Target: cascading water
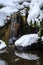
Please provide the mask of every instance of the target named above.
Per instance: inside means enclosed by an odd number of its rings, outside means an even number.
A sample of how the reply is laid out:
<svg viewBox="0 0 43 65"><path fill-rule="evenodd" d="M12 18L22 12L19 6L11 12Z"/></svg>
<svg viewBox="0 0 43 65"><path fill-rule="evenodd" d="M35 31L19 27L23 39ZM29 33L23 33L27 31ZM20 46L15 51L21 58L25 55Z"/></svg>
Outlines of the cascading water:
<svg viewBox="0 0 43 65"><path fill-rule="evenodd" d="M11 23L11 27L10 34L8 42L10 44L14 44L14 43L16 39L14 32L15 34L15 26L14 28L16 21L16 17L14 18L12 18Z"/></svg>

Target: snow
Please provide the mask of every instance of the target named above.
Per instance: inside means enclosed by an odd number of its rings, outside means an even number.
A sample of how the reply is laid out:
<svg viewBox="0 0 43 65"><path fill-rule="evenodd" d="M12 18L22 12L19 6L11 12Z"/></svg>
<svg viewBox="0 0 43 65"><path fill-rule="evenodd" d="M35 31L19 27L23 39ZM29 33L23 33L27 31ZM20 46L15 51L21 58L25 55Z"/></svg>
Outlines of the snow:
<svg viewBox="0 0 43 65"><path fill-rule="evenodd" d="M6 45L4 41L0 40L0 50L6 48Z"/></svg>
<svg viewBox="0 0 43 65"><path fill-rule="evenodd" d="M0 9L0 18L1 16L0 21L0 26L4 26L7 15L8 16L14 15L12 14L15 13L19 11L19 10L24 8L24 6L19 4L18 2L15 2L15 0L9 0L11 1L7 0L2 1L4 0L0 0L0 5L3 5L4 7ZM17 1L18 0L16 0L16 1ZM19 0L19 1L20 1L21 0ZM22 0L22 1L23 1L24 0Z"/></svg>
<svg viewBox="0 0 43 65"><path fill-rule="evenodd" d="M22 53L18 52L20 53L16 52L15 51L15 55L24 59L31 60L36 60L40 58L35 54L27 53Z"/></svg>
<svg viewBox="0 0 43 65"><path fill-rule="evenodd" d="M4 12L0 11L0 26L4 26L6 17L7 17L7 14Z"/></svg>
<svg viewBox="0 0 43 65"><path fill-rule="evenodd" d="M25 2L30 1L32 0L14 0L14 2L16 2L21 3L25 1Z"/></svg>
<svg viewBox="0 0 43 65"><path fill-rule="evenodd" d="M43 42L43 35L41 38Z"/></svg>
<svg viewBox="0 0 43 65"><path fill-rule="evenodd" d="M5 6L9 5L13 5L15 3L20 3L24 2L24 0L9 0L11 1L7 0L0 0L0 4ZM27 1L31 1L29 0L25 0L25 3Z"/></svg>
<svg viewBox="0 0 43 65"><path fill-rule="evenodd" d="M21 16L25 16L26 14L26 8L24 8L24 9L20 11Z"/></svg>
<svg viewBox="0 0 43 65"><path fill-rule="evenodd" d="M6 6L9 4L12 4L13 2L13 0L8 1L10 0L0 0L0 4Z"/></svg>
<svg viewBox="0 0 43 65"><path fill-rule="evenodd" d="M7 6L0 9L0 26L4 26L5 22L7 16L11 16L11 14L18 12L17 6L18 7L19 7L19 3L18 5L17 3L13 5L11 4L12 5L7 5Z"/></svg>
<svg viewBox="0 0 43 65"><path fill-rule="evenodd" d="M25 6L21 5L18 7L19 11L24 9L24 7Z"/></svg>
<svg viewBox="0 0 43 65"><path fill-rule="evenodd" d="M0 59L0 65L6 65L7 64L5 60Z"/></svg>
<svg viewBox="0 0 43 65"><path fill-rule="evenodd" d="M30 6L30 3L26 2L23 2L23 6L28 7Z"/></svg>
<svg viewBox="0 0 43 65"><path fill-rule="evenodd" d="M4 26L4 22L1 18L0 20L0 25L1 27Z"/></svg>
<svg viewBox="0 0 43 65"><path fill-rule="evenodd" d="M28 35L24 35L16 41L15 42L15 46L20 46L25 47L34 43L37 43L37 41L39 38L38 34L26 34Z"/></svg>
<svg viewBox="0 0 43 65"><path fill-rule="evenodd" d="M8 6L1 9L0 10L1 12L6 13L6 15L10 16L12 14L17 12L18 10L18 9L10 6L8 7Z"/></svg>
<svg viewBox="0 0 43 65"><path fill-rule="evenodd" d="M0 18L0 26L3 26L5 23L4 22L5 19L5 20L8 14L8 16L19 11L19 10L22 16L25 16L26 15L26 9L24 7L29 7L30 8L29 12L28 12L29 14L28 14L27 22L28 22L29 26L31 21L32 21L32 24L34 24L34 22L36 21L36 23L38 23L38 25L40 25L40 21L42 21L43 18L43 10L41 10L42 6L43 6L43 0L26 0L24 1L24 0L10 0L10 1L9 0L0 0L0 5L3 5L4 7L0 9L0 14L1 14L0 17L3 17L3 18ZM5 14L6 16L3 15L3 16L1 16L2 14ZM20 5L19 3L24 2ZM28 3L27 1L32 1ZM23 9L22 11L21 9ZM23 8L24 8L24 9ZM20 10L21 10L21 11ZM2 13L2 14L1 14ZM3 16L4 16L4 17ZM1 23L2 22L2 23Z"/></svg>
<svg viewBox="0 0 43 65"><path fill-rule="evenodd" d="M32 0L30 4L30 9L28 13L29 13L28 16L27 21L30 26L30 24L31 20L33 25L36 20L36 24L38 21L38 25L40 25L41 20L42 22L43 17L43 13L41 9L41 8L43 5L43 0Z"/></svg>

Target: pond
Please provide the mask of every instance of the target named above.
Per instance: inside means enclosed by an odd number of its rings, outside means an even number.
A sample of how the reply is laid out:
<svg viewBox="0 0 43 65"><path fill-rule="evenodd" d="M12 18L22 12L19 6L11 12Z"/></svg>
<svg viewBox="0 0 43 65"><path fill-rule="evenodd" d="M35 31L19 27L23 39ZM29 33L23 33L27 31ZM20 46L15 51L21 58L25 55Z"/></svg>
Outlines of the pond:
<svg viewBox="0 0 43 65"><path fill-rule="evenodd" d="M4 53L0 53L0 65L43 65L43 51L33 51L23 52L25 51L19 52L21 51L15 51L15 50L13 45L11 49L11 46L9 46L7 50L6 48L6 51Z"/></svg>

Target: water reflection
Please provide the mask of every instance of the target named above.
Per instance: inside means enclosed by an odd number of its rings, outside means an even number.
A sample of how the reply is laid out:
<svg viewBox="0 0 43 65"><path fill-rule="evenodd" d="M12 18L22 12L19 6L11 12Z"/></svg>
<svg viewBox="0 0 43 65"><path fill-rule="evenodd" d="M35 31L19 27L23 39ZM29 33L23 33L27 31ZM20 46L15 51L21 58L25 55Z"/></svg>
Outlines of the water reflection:
<svg viewBox="0 0 43 65"><path fill-rule="evenodd" d="M31 60L38 60L39 58L36 54L28 53L23 53L25 52L21 53L16 51L15 54L15 55L24 59Z"/></svg>
<svg viewBox="0 0 43 65"><path fill-rule="evenodd" d="M6 52L6 48L2 50L0 50L0 53L5 53Z"/></svg>
<svg viewBox="0 0 43 65"><path fill-rule="evenodd" d="M4 60L0 60L0 65L8 65Z"/></svg>
<svg viewBox="0 0 43 65"><path fill-rule="evenodd" d="M3 65L43 65L43 51L41 52L40 51L28 51L28 52L24 52L24 51L21 52L19 51L15 51L14 48L8 48L8 49L7 48L5 53L0 53L0 65L4 64ZM3 63L2 62L3 62ZM2 63L2 64L1 63Z"/></svg>

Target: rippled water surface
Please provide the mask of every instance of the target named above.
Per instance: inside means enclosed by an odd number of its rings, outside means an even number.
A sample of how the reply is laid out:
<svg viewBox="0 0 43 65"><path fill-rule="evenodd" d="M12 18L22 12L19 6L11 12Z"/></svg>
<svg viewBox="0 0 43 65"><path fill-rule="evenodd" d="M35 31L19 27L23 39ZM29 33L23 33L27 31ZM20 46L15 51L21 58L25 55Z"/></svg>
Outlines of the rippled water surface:
<svg viewBox="0 0 43 65"><path fill-rule="evenodd" d="M0 55L0 65L43 65L43 51L31 51L25 52L15 51L14 47L9 47L8 49L3 51L3 54L1 50Z"/></svg>

